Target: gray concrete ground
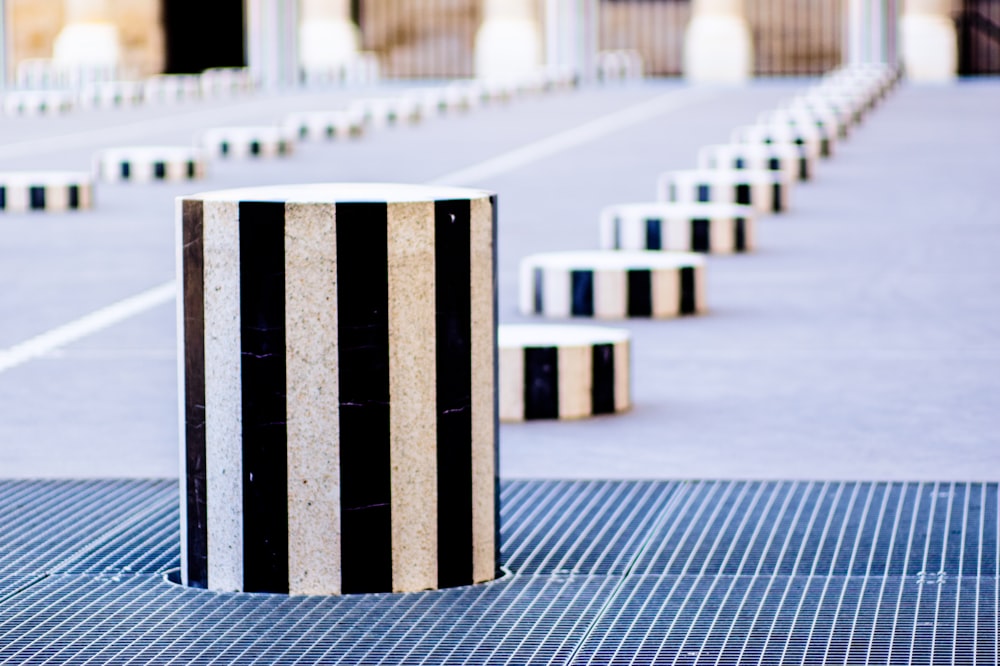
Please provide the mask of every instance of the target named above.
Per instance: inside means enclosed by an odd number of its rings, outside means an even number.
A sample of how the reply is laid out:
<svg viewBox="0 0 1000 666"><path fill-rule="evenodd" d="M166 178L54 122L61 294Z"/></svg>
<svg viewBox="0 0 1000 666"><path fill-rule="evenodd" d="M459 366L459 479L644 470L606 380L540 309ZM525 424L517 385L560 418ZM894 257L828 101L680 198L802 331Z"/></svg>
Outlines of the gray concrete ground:
<svg viewBox="0 0 1000 666"><path fill-rule="evenodd" d="M792 213L761 219L757 253L709 260L709 315L675 321L625 321L634 334L634 410L629 414L570 423L532 423L501 428L501 472L505 477L620 478L999 479L1000 470L1000 199L1000 81L930 88L903 87L875 112L833 159L820 165L816 180L794 190ZM375 133L358 142L302 145L295 157L277 162L213 163L209 180L191 185L100 185L95 211L54 216L3 215L0 226L0 351L122 299L172 280L174 272L173 198L181 193L244 185L347 180L425 182L667 93L688 94L674 81L641 85L563 93ZM177 470L175 307L167 303L0 374L0 477L176 476ZM474 184L500 194L500 313L504 323L525 320L515 312L517 261L531 251L595 247L597 212L608 203L651 200L659 171L693 166L699 146L726 140L729 133L809 81L761 81L748 88L712 91L657 117ZM190 141L196 130L218 124L274 122L286 111L319 108L342 97L299 95L158 109L81 113L58 119L0 119L0 168L88 168L92 152L100 146Z"/></svg>

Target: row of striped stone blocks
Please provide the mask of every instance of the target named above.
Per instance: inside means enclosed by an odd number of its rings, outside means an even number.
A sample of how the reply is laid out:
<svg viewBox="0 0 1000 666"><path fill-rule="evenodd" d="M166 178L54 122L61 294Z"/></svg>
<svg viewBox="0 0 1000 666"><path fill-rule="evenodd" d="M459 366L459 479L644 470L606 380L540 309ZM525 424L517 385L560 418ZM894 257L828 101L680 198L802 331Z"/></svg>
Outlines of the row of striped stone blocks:
<svg viewBox="0 0 1000 666"><path fill-rule="evenodd" d="M749 206L724 204L682 204L666 202L645 202L607 206L601 211L599 219L599 236L600 248L606 250L638 250L727 254L750 252L754 248L756 211Z"/></svg>
<svg viewBox="0 0 1000 666"><path fill-rule="evenodd" d="M159 75L140 81L98 81L83 83L78 87L43 89L16 89L5 92L3 98L4 110L7 115L53 115L68 112L76 108L117 108L149 103L180 101L240 93L251 91L255 87L247 70L240 68L221 68L207 70L199 75Z"/></svg>
<svg viewBox="0 0 1000 666"><path fill-rule="evenodd" d="M185 584L214 590L322 594L424 590L487 581L498 574L495 197L479 190L384 185L325 185L258 188L208 193L178 200L178 244L182 475L182 579Z"/></svg>

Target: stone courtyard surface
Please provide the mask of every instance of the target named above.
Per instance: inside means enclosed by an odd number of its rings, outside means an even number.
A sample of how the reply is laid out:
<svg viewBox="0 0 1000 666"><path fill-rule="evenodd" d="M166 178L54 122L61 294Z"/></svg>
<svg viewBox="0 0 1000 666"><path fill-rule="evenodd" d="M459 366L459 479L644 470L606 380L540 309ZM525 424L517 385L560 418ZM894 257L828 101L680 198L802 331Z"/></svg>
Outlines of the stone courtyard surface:
<svg viewBox="0 0 1000 666"><path fill-rule="evenodd" d="M709 315L672 321L626 321L634 337L634 409L628 414L581 421L504 425L501 429L501 475L506 478L997 480L1000 473L1000 201L1000 82L981 81L934 88L903 84L792 196L792 212L760 219L755 254L709 258ZM747 123L811 81L793 79L691 93L678 83L659 81L562 93L374 132L360 141L302 144L289 160L212 163L208 179L192 184L98 185L95 210L63 215L5 215L0 220L0 351L123 299L170 282L174 276L174 197L186 193L248 185L333 181L428 182L663 95L676 96L674 108L606 135L467 184L497 191L500 197L499 304L501 322L526 321L516 311L517 263L532 252L597 247L597 213L607 204L652 200L660 171L693 167L699 146L726 141L732 128ZM168 302L0 374L0 477L174 477L178 473L175 305ZM346 96L291 95L109 112L88 111L50 119L9 118L0 122L0 169L88 169L95 150L112 145L189 143L197 131L214 125L277 122L288 111L321 108Z"/></svg>

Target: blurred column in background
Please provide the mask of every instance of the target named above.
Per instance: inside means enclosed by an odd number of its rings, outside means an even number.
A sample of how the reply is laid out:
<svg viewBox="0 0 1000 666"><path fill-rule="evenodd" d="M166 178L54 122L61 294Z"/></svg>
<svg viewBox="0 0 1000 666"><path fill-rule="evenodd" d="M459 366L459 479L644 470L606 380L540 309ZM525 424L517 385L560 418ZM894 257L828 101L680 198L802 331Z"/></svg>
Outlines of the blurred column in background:
<svg viewBox="0 0 1000 666"><path fill-rule="evenodd" d="M692 0L692 16L685 33L683 73L689 81L711 83L739 83L747 80L753 72L753 47L750 33L744 10L743 0Z"/></svg>
<svg viewBox="0 0 1000 666"><path fill-rule="evenodd" d="M547 65L572 68L585 81L591 79L594 75L598 35L598 0L546 0L545 9L545 61Z"/></svg>
<svg viewBox="0 0 1000 666"><path fill-rule="evenodd" d="M325 70L337 68L351 61L356 55L359 49L361 37L359 28L352 22L350 0L301 0L299 34L299 60L302 67L307 70Z"/></svg>
<svg viewBox="0 0 1000 666"><path fill-rule="evenodd" d="M252 76L265 90L294 85L298 80L298 20L297 2L284 0L246 0L246 32L247 64Z"/></svg>
<svg viewBox="0 0 1000 666"><path fill-rule="evenodd" d="M542 64L541 32L539 26L537 8L532 0L483 0L483 21L476 35L475 48L475 71L477 77L493 77L519 74L533 71Z"/></svg>
<svg viewBox="0 0 1000 666"><path fill-rule="evenodd" d="M121 50L118 27L114 23L107 0L65 0L65 23L55 40L53 46L53 62L58 66L74 68L100 68L113 69L118 67L121 61Z"/></svg>
<svg viewBox="0 0 1000 666"><path fill-rule="evenodd" d="M955 79L958 63L957 33L952 16L952 0L904 0L903 13L900 22L901 55L907 76L911 81L930 82L947 82Z"/></svg>

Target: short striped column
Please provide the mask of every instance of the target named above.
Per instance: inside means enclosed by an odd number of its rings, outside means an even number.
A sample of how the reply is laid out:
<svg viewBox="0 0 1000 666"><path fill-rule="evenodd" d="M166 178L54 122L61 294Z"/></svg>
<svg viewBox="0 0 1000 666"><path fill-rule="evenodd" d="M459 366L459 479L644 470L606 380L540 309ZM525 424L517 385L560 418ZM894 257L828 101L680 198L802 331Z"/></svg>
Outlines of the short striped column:
<svg viewBox="0 0 1000 666"><path fill-rule="evenodd" d="M197 180L205 177L207 161L205 152L202 148L187 146L128 146L104 149L95 156L95 168L99 178L107 182L147 183L161 181L174 181Z"/></svg>
<svg viewBox="0 0 1000 666"><path fill-rule="evenodd" d="M181 102L201 98L202 91L201 76L191 74L163 74L150 77L143 81L143 98L146 103Z"/></svg>
<svg viewBox="0 0 1000 666"><path fill-rule="evenodd" d="M851 127L855 123L849 110L815 95L798 95L790 100L786 107L790 112L806 114L811 117L825 119L834 118L837 129L837 138L843 140L849 137Z"/></svg>
<svg viewBox="0 0 1000 666"><path fill-rule="evenodd" d="M814 127L785 124L773 124L771 125L750 125L737 128L733 131L731 140L736 143L763 144L767 145L778 144L792 145L799 149L802 159L800 173L812 174L815 162L820 157L822 137L818 129Z"/></svg>
<svg viewBox="0 0 1000 666"><path fill-rule="evenodd" d="M730 204L683 204L659 202L620 204L605 207L600 213L600 248L606 250L651 250L684 251L719 254L742 253L751 251L754 246L754 223L757 212L749 206Z"/></svg>
<svg viewBox="0 0 1000 666"><path fill-rule="evenodd" d="M408 97L398 97L396 98L364 98L353 101L348 107L349 111L363 118L365 122L377 128L402 124L412 124L419 123L422 118L422 110L418 100Z"/></svg>
<svg viewBox="0 0 1000 666"><path fill-rule="evenodd" d="M295 138L284 127L272 126L239 126L214 128L207 130L202 134L200 143L211 155L226 159L231 158L268 158L288 156L293 153Z"/></svg>
<svg viewBox="0 0 1000 666"><path fill-rule="evenodd" d="M143 87L141 83L128 81L112 81L108 82L94 82L82 86L78 95L78 100L81 107L85 108L108 109L128 107L140 104L143 100Z"/></svg>
<svg viewBox="0 0 1000 666"><path fill-rule="evenodd" d="M517 422L542 419L578 419L627 411L630 407L630 334L627 330L591 326L561 325L512 324L500 326L498 334L499 353L500 421Z"/></svg>
<svg viewBox="0 0 1000 666"><path fill-rule="evenodd" d="M658 197L660 201L690 204L695 203L716 203L749 205L761 213L787 211L789 204L790 184L783 180L781 173L765 170L698 169L664 172L658 179Z"/></svg>
<svg viewBox="0 0 1000 666"><path fill-rule="evenodd" d="M0 172L0 212L18 212L35 211L48 213L88 209L92 207L93 199L93 188L91 175L85 172Z"/></svg>
<svg viewBox="0 0 1000 666"><path fill-rule="evenodd" d="M5 114L16 116L45 116L61 114L72 110L74 106L74 94L65 90L12 90L3 93L3 106Z"/></svg>
<svg viewBox="0 0 1000 666"><path fill-rule="evenodd" d="M182 580L187 585L225 591L328 594L425 590L493 580L498 572L495 263L496 198L488 192L455 188L370 184L333 184L252 188L207 193L177 200L178 242L182 476Z"/></svg>
<svg viewBox="0 0 1000 666"><path fill-rule="evenodd" d="M701 169L742 169L774 171L780 173L784 181L808 180L812 173L811 161L797 146L786 143L735 143L704 146L699 150L697 167Z"/></svg>
<svg viewBox="0 0 1000 666"><path fill-rule="evenodd" d="M527 315L534 314L552 318L583 317L602 319L644 318L667 318L705 312L704 257L698 254L678 252L591 251L539 253L526 257L520 263L520 312Z"/></svg>
<svg viewBox="0 0 1000 666"><path fill-rule="evenodd" d="M363 114L344 110L330 110L328 111L314 111L294 112L287 115L283 124L285 131L301 140L336 140L359 137L364 133L365 123Z"/></svg>
<svg viewBox="0 0 1000 666"><path fill-rule="evenodd" d="M762 113L758 118L759 123L765 125L783 125L802 126L813 128L818 132L820 143L819 157L828 158L833 156L839 135L839 122L834 114L817 110L810 111L803 108L792 108L788 107Z"/></svg>

